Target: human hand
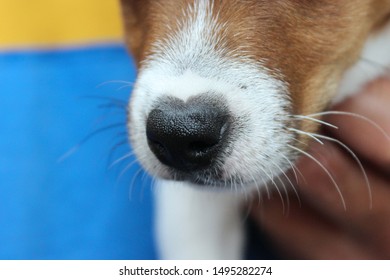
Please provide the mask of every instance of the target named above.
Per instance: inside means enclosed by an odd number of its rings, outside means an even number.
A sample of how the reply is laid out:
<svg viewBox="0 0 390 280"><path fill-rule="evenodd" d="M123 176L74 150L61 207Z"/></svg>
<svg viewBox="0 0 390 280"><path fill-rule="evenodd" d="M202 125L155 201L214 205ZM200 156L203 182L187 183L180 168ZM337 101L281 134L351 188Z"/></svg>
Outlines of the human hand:
<svg viewBox="0 0 390 280"><path fill-rule="evenodd" d="M383 131L371 122L361 118L343 115L328 115L324 120L335 125L340 129L329 129L326 135L340 140L352 150L362 162L370 183L369 191L362 171L355 159L338 143L324 140L324 145L313 143L311 153L332 175L337 184L333 184L324 170L314 160L302 156L297 165L304 179L298 174L298 189L300 201L292 194L290 195L288 214L283 213L281 199L263 199L262 203L253 209L252 214L256 221L271 239L277 249L286 258L311 259L390 259L390 137L390 79L381 79L371 84L361 93L336 106L332 110L352 112L364 116L376 123Z"/></svg>

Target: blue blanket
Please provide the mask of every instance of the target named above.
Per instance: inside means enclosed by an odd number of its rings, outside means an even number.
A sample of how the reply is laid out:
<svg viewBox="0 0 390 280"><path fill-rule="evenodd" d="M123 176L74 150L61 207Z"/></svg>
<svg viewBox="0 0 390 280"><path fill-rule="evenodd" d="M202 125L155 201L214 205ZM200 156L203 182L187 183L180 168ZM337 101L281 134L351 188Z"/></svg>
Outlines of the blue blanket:
<svg viewBox="0 0 390 280"><path fill-rule="evenodd" d="M150 180L141 170L131 155L118 160L131 152L126 140L126 102L132 87L128 82L134 81L135 71L131 61L122 45L108 45L51 51L33 51L3 52L0 56L0 259L152 259L156 257L153 238L151 193Z"/></svg>

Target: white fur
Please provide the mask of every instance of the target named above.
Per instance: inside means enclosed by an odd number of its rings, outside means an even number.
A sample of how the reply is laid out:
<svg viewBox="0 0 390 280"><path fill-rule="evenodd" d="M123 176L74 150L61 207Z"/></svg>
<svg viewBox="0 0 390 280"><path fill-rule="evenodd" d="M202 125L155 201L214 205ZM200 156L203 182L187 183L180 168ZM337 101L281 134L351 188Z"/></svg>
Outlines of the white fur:
<svg viewBox="0 0 390 280"><path fill-rule="evenodd" d="M143 66L134 89L130 110L131 116L130 129L134 150L143 166L154 176L169 177L168 169L161 164L148 148L145 130L146 118L159 98L167 95L176 97L186 101L189 97L208 92L214 92L224 97L233 116L245 120L241 124L243 133L238 134L223 165L223 177L228 181L233 177L242 184L231 184L231 188L246 186L248 188L257 187L276 176L289 166L285 159L290 157L286 145L292 137L283 127L288 115L284 108L289 106L290 102L286 97L287 85L281 80L271 76L261 62L244 57L239 59L229 55L229 51L225 47L224 37L215 35L224 27L211 13L212 8L208 1L201 0L184 12L188 21L178 22L180 28L178 32L154 44L154 53ZM242 194L221 192L204 192L187 182L161 181L157 184L156 203L156 210L158 241L162 258L177 259L233 259L242 257L243 245L243 232L240 214L240 204L242 200ZM339 100L356 91L365 83L382 73L378 68L361 61L347 73L340 89ZM382 64L390 65L390 52L388 47L384 53L381 44L390 45L389 28L383 35L370 39L362 56Z"/></svg>
<svg viewBox="0 0 390 280"><path fill-rule="evenodd" d="M157 186L156 200L157 238L161 256L165 259L239 259L243 257L244 234L240 212L240 200L237 194L229 192L219 193L199 190L195 187L183 182L167 181L160 181Z"/></svg>

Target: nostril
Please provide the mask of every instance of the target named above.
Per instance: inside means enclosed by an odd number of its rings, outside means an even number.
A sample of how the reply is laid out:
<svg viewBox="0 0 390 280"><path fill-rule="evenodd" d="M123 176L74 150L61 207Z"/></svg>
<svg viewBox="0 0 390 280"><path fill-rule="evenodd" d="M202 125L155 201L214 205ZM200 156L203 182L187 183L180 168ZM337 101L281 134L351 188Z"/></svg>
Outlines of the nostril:
<svg viewBox="0 0 390 280"><path fill-rule="evenodd" d="M195 140L189 143L188 148L190 151L203 153L201 152L207 152L216 147L217 147L227 131L228 127L228 122L222 122L223 124L220 129L221 130L216 129L212 134L209 130L209 134L207 136L203 135L202 139L196 140Z"/></svg>
<svg viewBox="0 0 390 280"><path fill-rule="evenodd" d="M150 139L148 139L149 145L149 146L153 147L153 152L156 153L161 154L165 154L167 151L166 147L161 143L161 142Z"/></svg>
<svg viewBox="0 0 390 280"><path fill-rule="evenodd" d="M217 142L212 143L208 142L201 141L197 141L189 144L188 148L192 151L198 151L203 152L201 151L206 151L211 148L217 144L219 143Z"/></svg>
<svg viewBox="0 0 390 280"><path fill-rule="evenodd" d="M192 157L194 159L205 156L206 155L212 152L212 150L216 148L218 144L218 142L212 142L214 143L208 142L200 141L196 141L191 143L188 145L187 153L188 157Z"/></svg>

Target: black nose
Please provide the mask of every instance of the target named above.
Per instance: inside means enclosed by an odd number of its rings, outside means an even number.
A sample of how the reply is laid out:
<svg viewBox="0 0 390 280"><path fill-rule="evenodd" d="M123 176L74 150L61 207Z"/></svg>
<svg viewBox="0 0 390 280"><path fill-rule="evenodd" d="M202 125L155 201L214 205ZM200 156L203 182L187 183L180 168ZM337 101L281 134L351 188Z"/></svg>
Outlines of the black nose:
<svg viewBox="0 0 390 280"><path fill-rule="evenodd" d="M163 102L149 113L147 121L146 131L149 147L159 160L164 164L182 171L192 171L206 168L212 165L218 155L222 150L228 133L229 125L229 116L226 109L217 104L203 100L192 100L185 103L178 99L170 99L169 101Z"/></svg>

